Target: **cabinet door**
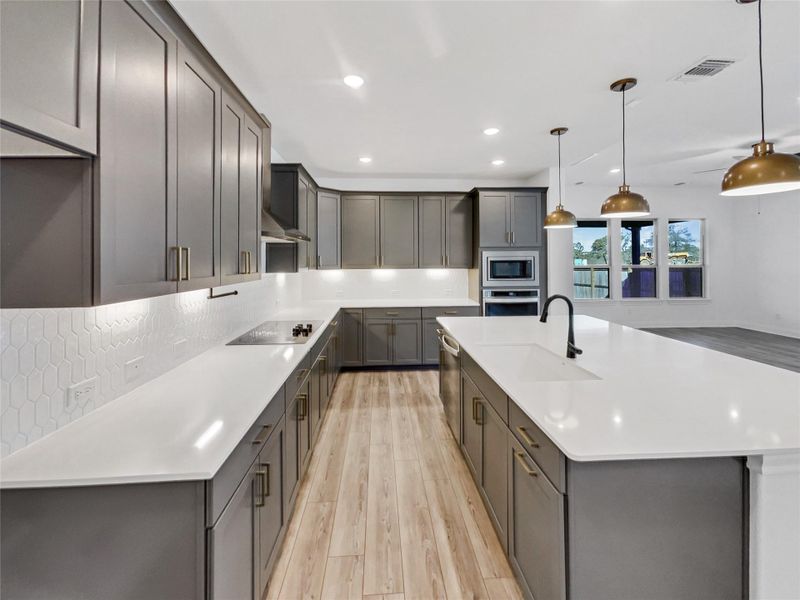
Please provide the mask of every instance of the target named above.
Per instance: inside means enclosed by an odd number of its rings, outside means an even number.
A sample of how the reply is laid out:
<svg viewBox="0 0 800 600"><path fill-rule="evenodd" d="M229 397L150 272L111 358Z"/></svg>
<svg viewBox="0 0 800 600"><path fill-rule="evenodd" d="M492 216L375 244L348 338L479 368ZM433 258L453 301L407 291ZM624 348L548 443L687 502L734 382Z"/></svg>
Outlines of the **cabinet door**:
<svg viewBox="0 0 800 600"><path fill-rule="evenodd" d="M261 230L262 180L263 163L262 134L260 127L245 114L242 137L241 166L241 191L239 207L238 237L239 241L238 255L244 263L242 280L253 280L259 278L259 263Z"/></svg>
<svg viewBox="0 0 800 600"><path fill-rule="evenodd" d="M307 228L306 232L311 239L307 244L308 264L309 268L313 269L317 269L317 256L318 252L317 239L317 209L317 190L313 185L309 185L307 195Z"/></svg>
<svg viewBox="0 0 800 600"><path fill-rule="evenodd" d="M329 388L330 374L330 359L332 355L330 349L332 345L330 339L319 359L320 365L320 421L324 419L328 407L330 387Z"/></svg>
<svg viewBox="0 0 800 600"><path fill-rule="evenodd" d="M482 489L490 509L489 513L504 548L507 543L508 481L507 471L508 441L508 429L500 417L488 403L482 401L478 411L478 417L482 427Z"/></svg>
<svg viewBox="0 0 800 600"><path fill-rule="evenodd" d="M299 423L298 432L298 450L299 478L302 479L310 454L310 450L312 446L310 420L310 376L297 392L296 396L298 403L298 419Z"/></svg>
<svg viewBox="0 0 800 600"><path fill-rule="evenodd" d="M434 365L439 364L440 350L439 340L437 332L439 325L435 319L425 319L422 325L423 329L422 338L422 360L423 364L427 364Z"/></svg>
<svg viewBox="0 0 800 600"><path fill-rule="evenodd" d="M479 243L481 247L503 247L510 246L510 225L509 192L482 192L479 196Z"/></svg>
<svg viewBox="0 0 800 600"><path fill-rule="evenodd" d="M558 600L566 598L564 539L564 499L549 482L536 464L515 439L509 437L510 445L509 462L509 535L508 554L530 596Z"/></svg>
<svg viewBox="0 0 800 600"><path fill-rule="evenodd" d="M297 177L297 200L298 204L297 209L298 221L297 226L300 231L304 233L308 233L308 206L309 184L305 179L298 174ZM301 241L297 243L298 257L298 268L307 268L309 263L308 260L309 242Z"/></svg>
<svg viewBox="0 0 800 600"><path fill-rule="evenodd" d="M219 124L221 88L195 57L183 45L178 46L178 158L177 243L182 253L182 272L179 279L178 292L212 287L220 284L219 265L219 189L218 185L219 151Z"/></svg>
<svg viewBox="0 0 800 600"><path fill-rule="evenodd" d="M40 136L95 155L97 147L97 89L99 2L95 0L3 0L0 4L0 102L2 120Z"/></svg>
<svg viewBox="0 0 800 600"><path fill-rule="evenodd" d="M244 112L240 105L223 90L222 94L221 123L221 144L220 157L221 161L220 180L220 259L221 285L240 282L240 276L246 269L245 261L239 250L239 211L241 191L242 137L244 126Z"/></svg>
<svg viewBox="0 0 800 600"><path fill-rule="evenodd" d="M477 388L470 378L462 370L461 377L461 400L462 404L461 408L462 420L461 443L463 454L476 482L480 487L482 480L481 468L482 464L482 429L478 416L479 404L483 399Z"/></svg>
<svg viewBox="0 0 800 600"><path fill-rule="evenodd" d="M340 267L340 197L338 193L319 191L317 197L317 269L335 269Z"/></svg>
<svg viewBox="0 0 800 600"><path fill-rule="evenodd" d="M435 196L419 196L419 236L420 240L419 261L419 267L441 267L446 266L445 231L445 208L446 200L445 196L439 195Z"/></svg>
<svg viewBox="0 0 800 600"><path fill-rule="evenodd" d="M342 195L341 200L341 218L342 222L341 233L341 260L342 268L375 268L379 266L379 255L380 251L379 236L379 197L372 195Z"/></svg>
<svg viewBox="0 0 800 600"><path fill-rule="evenodd" d="M101 18L100 129L99 133L104 155L99 160L99 238L99 282L96 301L101 304L155 296L175 292L177 288L176 253L176 100L177 42L168 29L142 4L134 6L125 2L104 3Z"/></svg>
<svg viewBox="0 0 800 600"><path fill-rule="evenodd" d="M380 196L380 243L381 253L380 266L392 268L414 268L418 266L418 215L417 210L418 198L414 196Z"/></svg>
<svg viewBox="0 0 800 600"><path fill-rule="evenodd" d="M260 596L256 594L259 579L258 564L258 519L256 504L256 468L255 464L247 473L214 526L208 532L209 559L208 574L209 600L228 600L232 599L255 600Z"/></svg>
<svg viewBox="0 0 800 600"><path fill-rule="evenodd" d="M392 363L391 331L392 325L392 320L388 319L369 319L364 322L364 365L387 365Z"/></svg>
<svg viewBox="0 0 800 600"><path fill-rule="evenodd" d="M341 347L341 364L344 366L362 366L364 361L363 352L363 311L360 309L344 309L341 314L341 338L342 342Z"/></svg>
<svg viewBox="0 0 800 600"><path fill-rule="evenodd" d="M312 446L317 437L321 420L321 362L318 357L312 366L310 377L310 388L309 409Z"/></svg>
<svg viewBox="0 0 800 600"><path fill-rule="evenodd" d="M277 548L277 540L284 521L283 490L283 461L285 440L283 425L273 431L267 443L260 452L257 461L255 478L257 486L255 504L258 512L259 586L257 591L259 599L267 584Z"/></svg>
<svg viewBox="0 0 800 600"><path fill-rule="evenodd" d="M458 196L447 196L445 216L446 224L445 252L446 256L446 266L453 268L473 268L473 198L469 196Z"/></svg>
<svg viewBox="0 0 800 600"><path fill-rule="evenodd" d="M512 240L513 246L538 246L542 244L541 233L543 225L541 213L541 195L537 193L526 193L516 192L511 194L511 203L512 215L511 220Z"/></svg>
<svg viewBox="0 0 800 600"><path fill-rule="evenodd" d="M299 428L301 424L299 409L300 404L296 395L290 402L286 410L285 426L284 461L283 471L284 475L284 515L289 514L294 503L300 474L299 453Z"/></svg>
<svg viewBox="0 0 800 600"><path fill-rule="evenodd" d="M421 320L393 320L391 331L392 335L393 357L393 364L398 365L419 365L422 361L422 341Z"/></svg>

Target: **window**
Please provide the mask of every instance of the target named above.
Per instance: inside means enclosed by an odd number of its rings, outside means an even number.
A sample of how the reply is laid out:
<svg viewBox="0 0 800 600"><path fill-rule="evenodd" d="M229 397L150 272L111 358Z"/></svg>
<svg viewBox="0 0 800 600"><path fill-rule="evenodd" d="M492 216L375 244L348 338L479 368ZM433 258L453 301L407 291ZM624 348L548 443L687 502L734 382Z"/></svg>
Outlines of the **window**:
<svg viewBox="0 0 800 600"><path fill-rule="evenodd" d="M676 220L670 219L668 226L669 298L693 298L704 297L704 257L703 253L704 221L699 219L690 219Z"/></svg>
<svg viewBox="0 0 800 600"><path fill-rule="evenodd" d="M620 227L620 241L622 262L621 283L622 298L657 298L656 284L657 280L655 232L655 220L622 220Z"/></svg>
<svg viewBox="0 0 800 600"><path fill-rule="evenodd" d="M602 220L592 221L581 220L573 231L573 263L574 299L609 299L609 264L608 231L607 222Z"/></svg>

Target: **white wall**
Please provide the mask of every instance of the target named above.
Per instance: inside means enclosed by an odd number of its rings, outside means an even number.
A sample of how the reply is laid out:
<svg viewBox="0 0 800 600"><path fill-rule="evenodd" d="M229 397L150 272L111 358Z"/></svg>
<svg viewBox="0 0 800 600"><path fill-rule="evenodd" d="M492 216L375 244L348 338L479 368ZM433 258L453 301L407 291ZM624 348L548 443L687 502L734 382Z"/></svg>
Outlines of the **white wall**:
<svg viewBox="0 0 800 600"><path fill-rule="evenodd" d="M208 289L91 308L31 309L0 309L0 395L2 402L0 413L0 456L4 456L73 421L214 346L225 342L279 310L299 302L301 293L300 275L267 275L260 281L215 289L219 294L235 288L239 295L208 300ZM67 388L92 377L98 381L94 401L68 403ZM141 372L135 380L126 382L125 363L143 356Z"/></svg>
<svg viewBox="0 0 800 600"><path fill-rule="evenodd" d="M716 189L695 187L633 187L634 191L643 194L650 203L653 217L658 220L659 237L657 243L662 245L666 239L666 225L669 218L706 218L706 299L671 300L663 297L658 299L620 299L617 292L617 299L575 302L577 312L637 327L660 326L730 326L740 324L743 313L743 307L736 249L739 243L736 225L736 203L729 198L721 198ZM572 229L548 231L548 261L549 293L561 293L572 297ZM564 206L579 218L599 218L601 203L616 190L616 180L605 186L571 185L565 189ZM552 210L557 203L557 176L555 170L551 170L551 191L548 195L548 210ZM619 239L612 226L609 242L612 252L612 263L619 266ZM659 268L659 295L666 296L667 271ZM618 290L620 285L620 270L612 267L610 286Z"/></svg>
<svg viewBox="0 0 800 600"><path fill-rule="evenodd" d="M468 269L373 269L371 270L339 270L305 271L301 273L303 298L308 301L332 299L387 299L392 298L403 299L428 298L465 298L468 294Z"/></svg>
<svg viewBox="0 0 800 600"><path fill-rule="evenodd" d="M730 199L736 204L735 227L737 234L737 268L733 275L742 296L743 308L739 316L741 326L779 334L800 337L800 191L752 198Z"/></svg>

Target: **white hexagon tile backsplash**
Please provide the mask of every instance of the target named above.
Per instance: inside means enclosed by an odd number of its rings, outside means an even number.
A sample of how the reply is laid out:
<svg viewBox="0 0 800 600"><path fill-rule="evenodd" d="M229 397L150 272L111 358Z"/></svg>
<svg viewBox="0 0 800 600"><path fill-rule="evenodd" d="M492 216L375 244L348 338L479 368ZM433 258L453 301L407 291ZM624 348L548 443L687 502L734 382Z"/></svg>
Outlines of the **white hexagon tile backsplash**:
<svg viewBox="0 0 800 600"><path fill-rule="evenodd" d="M274 312L299 301L301 283L297 275L265 275L263 280L231 287L240 291L237 296L208 300L208 289L198 291L90 308L32 309L0 309L0 456L5 456L44 436L217 344L223 342L236 333L267 318ZM67 402L69 386L96 377L94 400ZM142 366L135 379L126 384L125 363L142 356Z"/></svg>

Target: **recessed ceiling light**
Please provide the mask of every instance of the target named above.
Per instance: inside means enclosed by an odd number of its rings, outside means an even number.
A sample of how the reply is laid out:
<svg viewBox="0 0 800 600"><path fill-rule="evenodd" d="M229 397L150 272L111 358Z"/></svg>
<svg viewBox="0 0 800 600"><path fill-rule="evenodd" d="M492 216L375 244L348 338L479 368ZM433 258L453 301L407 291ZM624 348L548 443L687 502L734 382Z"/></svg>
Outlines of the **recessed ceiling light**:
<svg viewBox="0 0 800 600"><path fill-rule="evenodd" d="M499 128L495 127L490 127L483 130L483 133L488 136L493 136L499 133Z"/></svg>
<svg viewBox="0 0 800 600"><path fill-rule="evenodd" d="M504 164L506 162L502 159L496 159L491 161L494 166L500 166Z"/></svg>
<svg viewBox="0 0 800 600"><path fill-rule="evenodd" d="M354 89L358 89L364 84L364 80L361 76L355 75L348 75L344 77L343 82L348 86Z"/></svg>
<svg viewBox="0 0 800 600"><path fill-rule="evenodd" d="M614 174L618 173L622 170L619 168L613 168L611 169L610 169L609 173Z"/></svg>
<svg viewBox="0 0 800 600"><path fill-rule="evenodd" d="M358 158L361 163L367 164L372 162L372 158L367 156L362 156Z"/></svg>

